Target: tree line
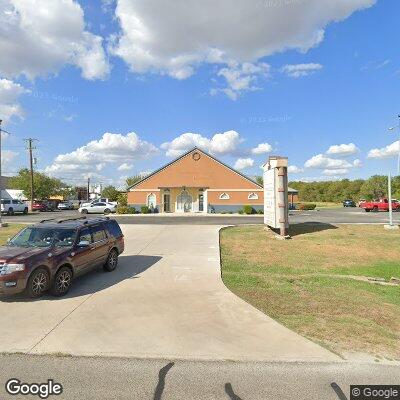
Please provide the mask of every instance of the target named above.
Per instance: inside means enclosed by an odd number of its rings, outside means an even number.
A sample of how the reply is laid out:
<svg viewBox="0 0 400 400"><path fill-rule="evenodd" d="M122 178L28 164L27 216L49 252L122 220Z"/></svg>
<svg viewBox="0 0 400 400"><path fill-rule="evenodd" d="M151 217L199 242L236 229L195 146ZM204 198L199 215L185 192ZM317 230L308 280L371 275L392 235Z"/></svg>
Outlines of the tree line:
<svg viewBox="0 0 400 400"><path fill-rule="evenodd" d="M70 185L57 178L54 178L42 173L35 171L33 175L34 187L34 195L35 199L42 200L55 196L61 196L66 199L73 198L77 195L76 189ZM30 169L24 168L19 171L17 175L9 178L9 189L15 189L22 190L25 196L29 199L31 187ZM102 197L106 197L111 201L117 201L120 197L121 191L116 189L114 186L110 185L104 188L102 192ZM123 193L125 191L135 183L142 179L141 175L126 178L125 185L122 191Z"/></svg>
<svg viewBox="0 0 400 400"><path fill-rule="evenodd" d="M301 201L320 202L341 202L346 199L351 199L357 202L361 199L371 200L383 197L388 197L388 176L375 175L367 179L360 179L352 180L346 179L331 181L301 182L303 181L289 182L290 187L299 191L299 198ZM392 179L392 194L393 198L400 199L400 177L397 176Z"/></svg>

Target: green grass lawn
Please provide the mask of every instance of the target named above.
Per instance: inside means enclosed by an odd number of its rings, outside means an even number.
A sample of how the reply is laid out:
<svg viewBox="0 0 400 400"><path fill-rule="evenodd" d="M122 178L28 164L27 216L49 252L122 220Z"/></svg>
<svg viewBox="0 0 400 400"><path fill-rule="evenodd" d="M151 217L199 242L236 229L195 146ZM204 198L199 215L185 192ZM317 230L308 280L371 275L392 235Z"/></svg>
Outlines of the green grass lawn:
<svg viewBox="0 0 400 400"><path fill-rule="evenodd" d="M16 224L11 224L7 226L0 228L0 245L5 245L8 239L8 238L12 237L19 231L23 228L27 226L26 225Z"/></svg>
<svg viewBox="0 0 400 400"><path fill-rule="evenodd" d="M340 353L348 351L366 352L376 356L400 359L400 286L384 286L353 279L360 276L385 278L400 277L400 233L395 231L385 231L382 226L345 226L319 225L315 227L299 223L291 228L292 239L285 241L276 240L270 231L265 231L262 226L255 226L227 228L221 232L222 277L225 283L233 292L291 329Z"/></svg>

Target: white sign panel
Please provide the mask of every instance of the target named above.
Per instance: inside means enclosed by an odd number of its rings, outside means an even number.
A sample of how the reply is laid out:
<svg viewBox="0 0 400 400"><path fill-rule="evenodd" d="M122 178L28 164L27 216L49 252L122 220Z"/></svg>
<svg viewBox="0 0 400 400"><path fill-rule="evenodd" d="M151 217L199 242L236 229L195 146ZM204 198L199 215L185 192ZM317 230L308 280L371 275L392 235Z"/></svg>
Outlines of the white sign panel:
<svg viewBox="0 0 400 400"><path fill-rule="evenodd" d="M277 169L273 168L264 172L264 223L269 226L273 228L279 228L279 222L277 213L276 178L276 170Z"/></svg>

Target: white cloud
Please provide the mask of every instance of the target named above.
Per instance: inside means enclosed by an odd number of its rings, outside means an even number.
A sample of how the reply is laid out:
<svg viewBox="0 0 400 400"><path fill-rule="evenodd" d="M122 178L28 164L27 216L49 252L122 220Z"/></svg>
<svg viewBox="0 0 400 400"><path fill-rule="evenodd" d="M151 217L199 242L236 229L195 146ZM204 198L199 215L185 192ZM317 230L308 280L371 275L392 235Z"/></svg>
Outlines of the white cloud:
<svg viewBox="0 0 400 400"><path fill-rule="evenodd" d="M397 156L399 152L399 141L395 141L389 145L382 148L379 148L371 149L368 154L368 158L376 158L380 159L385 158L391 158L389 157Z"/></svg>
<svg viewBox="0 0 400 400"><path fill-rule="evenodd" d="M13 151L7 150L3 150L2 153L2 158L1 160L2 168L6 168L11 164L12 164L14 160L19 154L19 153Z"/></svg>
<svg viewBox="0 0 400 400"><path fill-rule="evenodd" d="M94 140L83 146L69 153L59 155L55 158L54 163L45 169L46 172L53 175L69 173L97 173L103 170L107 164L114 163L124 163L128 164L131 161L139 159L147 158L157 153L157 148L152 144L140 139L136 133L132 132L126 135L109 133L105 133L100 140Z"/></svg>
<svg viewBox="0 0 400 400"><path fill-rule="evenodd" d="M298 167L294 165L290 165L288 168L288 173L293 174L302 173L304 170L303 169Z"/></svg>
<svg viewBox="0 0 400 400"><path fill-rule="evenodd" d="M133 164L124 163L122 164L118 167L118 171L128 171L133 169Z"/></svg>
<svg viewBox="0 0 400 400"><path fill-rule="evenodd" d="M254 160L250 158L239 158L235 163L234 168L238 170L241 170L253 167L254 163Z"/></svg>
<svg viewBox="0 0 400 400"><path fill-rule="evenodd" d="M251 154L258 155L270 153L273 149L273 147L268 143L261 143L256 147L251 150Z"/></svg>
<svg viewBox="0 0 400 400"><path fill-rule="evenodd" d="M286 65L280 70L284 73L293 78L297 78L309 75L314 73L322 69L324 67L320 64L314 63L309 63L307 64L302 64Z"/></svg>
<svg viewBox="0 0 400 400"><path fill-rule="evenodd" d="M304 52L317 45L323 40L325 27L330 23L346 19L355 11L374 5L377 0L337 0L333 2L327 0L287 1L277 2L271 6L268 1L260 1L236 0L233 7L231 0L221 0L216 3L214 0L191 0L172 2L161 0L117 0L116 15L121 27L120 35L114 37L110 46L111 52L124 60L133 72L142 73L149 72L167 74L178 79L184 79L192 75L201 63L224 64L231 66L233 61L240 65L245 62L255 63L262 58L289 49L296 49ZM233 78L232 83L252 88L253 82ZM235 96L236 91L230 85L226 90L228 95Z"/></svg>
<svg viewBox="0 0 400 400"><path fill-rule="evenodd" d="M233 65L220 69L217 74L218 76L222 76L225 80L228 86L226 88L218 89L214 88L210 91L212 95L222 92L228 96L232 100L236 100L242 92L259 90L257 83L260 78L267 78L271 67L265 63L252 63L246 62L241 64L233 63Z"/></svg>
<svg viewBox="0 0 400 400"><path fill-rule="evenodd" d="M0 115L2 119L6 122L15 117L21 118L24 116L24 112L21 106L18 102L18 98L22 95L29 92L29 91L19 84L7 79L0 79Z"/></svg>
<svg viewBox="0 0 400 400"><path fill-rule="evenodd" d="M363 165L362 161L359 159L355 159L353 162L353 167L358 168L362 167Z"/></svg>
<svg viewBox="0 0 400 400"><path fill-rule="evenodd" d="M318 154L305 162L305 168L322 169L327 169L334 170L351 168L353 166L348 161L341 159L336 159L330 158L322 154Z"/></svg>
<svg viewBox="0 0 400 400"><path fill-rule="evenodd" d="M345 169L335 169L333 170L327 169L322 172L323 175L328 176L341 176L346 175L349 173L349 169L343 168Z"/></svg>
<svg viewBox="0 0 400 400"><path fill-rule="evenodd" d="M212 154L222 155L225 154L233 154L235 153L240 142L242 141L238 132L232 130L222 133L217 133L210 139L199 134L191 133L185 133L177 137L170 142L166 142L161 145L162 149L166 150L166 157L178 157L194 147L198 147Z"/></svg>
<svg viewBox="0 0 400 400"><path fill-rule="evenodd" d="M16 77L23 74L30 79L56 72L66 64L71 64L81 68L83 77L87 79L105 78L108 74L110 69L102 44L102 38L85 30L85 23L83 9L76 0L37 0L33 1L19 0L0 0L0 53L4 56L0 57L0 75L8 77Z"/></svg>
<svg viewBox="0 0 400 400"><path fill-rule="evenodd" d="M356 154L356 153L360 151L354 143L348 143L350 144L346 144L334 145L330 146L327 152L325 152L329 155L343 156L347 156Z"/></svg>

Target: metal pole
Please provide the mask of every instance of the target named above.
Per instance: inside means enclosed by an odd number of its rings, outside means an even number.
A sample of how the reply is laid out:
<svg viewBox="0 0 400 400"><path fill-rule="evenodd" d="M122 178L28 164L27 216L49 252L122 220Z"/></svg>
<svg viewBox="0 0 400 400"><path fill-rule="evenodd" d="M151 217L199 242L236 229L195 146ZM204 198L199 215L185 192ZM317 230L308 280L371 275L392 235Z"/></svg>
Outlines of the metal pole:
<svg viewBox="0 0 400 400"><path fill-rule="evenodd" d="M388 178L388 192L389 210L389 222L390 226L393 226L393 210L392 203L391 184L391 174L389 171Z"/></svg>
<svg viewBox="0 0 400 400"><path fill-rule="evenodd" d="M399 149L398 156L398 161L397 172L399 176L400 174L400 115L398 115L399 121L398 130L399 134L398 143L398 151Z"/></svg>

